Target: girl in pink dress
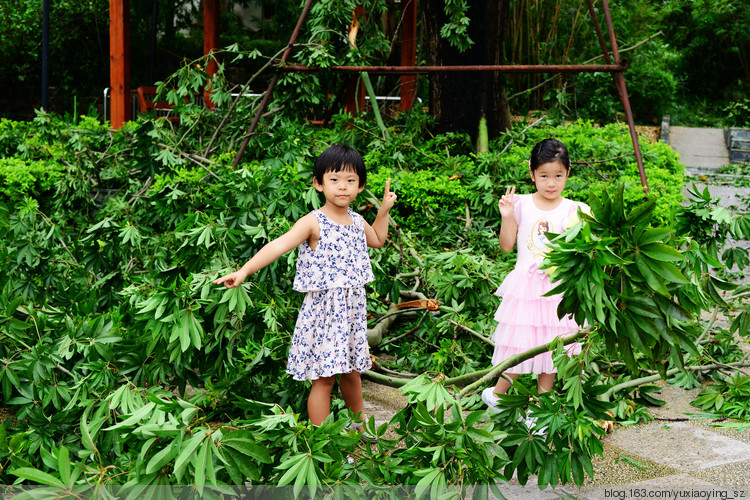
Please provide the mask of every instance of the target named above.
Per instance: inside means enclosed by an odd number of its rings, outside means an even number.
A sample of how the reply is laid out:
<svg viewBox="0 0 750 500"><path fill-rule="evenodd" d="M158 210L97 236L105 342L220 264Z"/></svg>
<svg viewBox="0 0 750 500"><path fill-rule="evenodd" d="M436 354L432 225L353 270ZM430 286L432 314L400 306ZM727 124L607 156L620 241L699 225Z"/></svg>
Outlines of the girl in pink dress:
<svg viewBox="0 0 750 500"><path fill-rule="evenodd" d="M517 263L495 293L503 299L494 317L498 324L492 339L495 345L492 361L493 367L510 357L551 341L556 337L575 332L580 328L571 317L558 318L557 307L561 299L560 295L549 297L543 295L553 288L546 271L538 268L548 250L547 232L560 233L569 227L579 207L585 212L589 212L589 206L560 196L570 173L569 154L564 144L554 139L545 139L533 147L529 163L529 171L537 191L530 195L515 195L515 187L509 187L499 203L502 222L499 240L503 251L511 251L516 243L518 250ZM538 373L538 389L539 393L551 390L556 371L549 351L514 366L507 375L513 379L524 373ZM497 411L498 394L505 394L511 383L504 377L500 377L495 386L484 390L481 399L493 409ZM570 354L580 353L580 344L574 344L567 349Z"/></svg>
<svg viewBox="0 0 750 500"><path fill-rule="evenodd" d="M364 188L366 180L365 166L359 151L344 145L335 145L324 151L317 159L313 168L314 187L325 196L325 205L299 219L287 233L267 244L238 271L226 275L213 282L231 288L238 286L250 275L267 266L292 249L299 247L294 289L306 293L296 324L289 355L287 371L296 380L312 380L312 386L307 405L310 422L319 426L330 413L330 398L336 375L340 374L339 385L346 405L360 423L365 419L360 374L372 366L367 337L365 284L374 280L367 247L382 247L387 237L389 212L396 200L396 194L390 190L390 179L386 182L383 200L372 227L349 206ZM361 423L354 424L361 431Z"/></svg>

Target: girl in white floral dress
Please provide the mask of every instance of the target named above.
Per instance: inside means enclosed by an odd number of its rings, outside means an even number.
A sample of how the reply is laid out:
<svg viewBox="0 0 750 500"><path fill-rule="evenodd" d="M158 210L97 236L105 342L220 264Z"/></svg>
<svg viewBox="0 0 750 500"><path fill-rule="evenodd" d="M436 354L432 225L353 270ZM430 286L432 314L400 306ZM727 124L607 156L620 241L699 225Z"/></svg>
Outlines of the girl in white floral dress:
<svg viewBox="0 0 750 500"><path fill-rule="evenodd" d="M390 179L386 182L383 200L372 226L348 207L365 187L366 169L360 153L346 145L336 145L328 148L318 157L313 168L314 187L325 196L325 205L299 219L286 234L268 243L238 271L226 275L213 282L231 288L238 286L250 275L267 266L292 249L299 247L299 251L294 289L306 293L296 324L289 355L287 371L296 380L312 380L312 386L307 405L309 417L313 424L320 425L330 413L330 398L336 375L340 374L339 385L346 405L359 422L365 419L360 374L372 366L367 339L365 284L374 280L367 247L381 248L387 237L389 212L396 200L396 194L390 191Z"/></svg>

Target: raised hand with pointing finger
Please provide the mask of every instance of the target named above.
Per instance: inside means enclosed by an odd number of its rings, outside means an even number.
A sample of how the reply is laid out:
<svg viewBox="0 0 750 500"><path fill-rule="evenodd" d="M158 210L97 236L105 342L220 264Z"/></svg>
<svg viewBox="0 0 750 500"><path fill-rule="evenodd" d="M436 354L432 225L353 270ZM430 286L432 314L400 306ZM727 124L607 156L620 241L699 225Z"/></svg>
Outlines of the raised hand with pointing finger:
<svg viewBox="0 0 750 500"><path fill-rule="evenodd" d="M385 184L383 199L381 206L381 210L390 210L393 206L396 200L397 200L397 196L395 192L391 191L390 187L392 179L388 178Z"/></svg>

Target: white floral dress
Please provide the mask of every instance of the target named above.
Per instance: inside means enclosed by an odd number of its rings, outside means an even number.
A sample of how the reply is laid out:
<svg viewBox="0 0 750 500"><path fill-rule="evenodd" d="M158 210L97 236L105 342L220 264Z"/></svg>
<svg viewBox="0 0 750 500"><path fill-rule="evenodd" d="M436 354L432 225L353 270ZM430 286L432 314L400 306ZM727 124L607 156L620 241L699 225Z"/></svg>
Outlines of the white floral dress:
<svg viewBox="0 0 750 500"><path fill-rule="evenodd" d="M365 284L374 280L364 229L364 218L349 209L352 222L349 226L338 224L319 211L314 210L320 229L320 238L314 251L306 241L300 245L294 286L294 290L306 293L296 324L290 348L287 371L296 380L311 380L354 371L363 372L372 367L367 338L367 322Z"/></svg>

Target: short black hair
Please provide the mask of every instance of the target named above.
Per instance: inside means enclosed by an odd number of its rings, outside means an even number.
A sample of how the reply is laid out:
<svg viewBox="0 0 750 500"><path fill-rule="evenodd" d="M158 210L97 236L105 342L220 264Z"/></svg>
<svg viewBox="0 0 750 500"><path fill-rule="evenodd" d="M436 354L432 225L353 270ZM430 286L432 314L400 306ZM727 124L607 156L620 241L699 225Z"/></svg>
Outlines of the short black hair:
<svg viewBox="0 0 750 500"><path fill-rule="evenodd" d="M342 144L338 144L329 147L318 156L313 167L313 174L318 183L322 185L324 174L328 172L338 172L344 170L351 170L355 171L359 178L359 187L363 187L366 182L366 171L364 161L361 154L355 149L349 146Z"/></svg>
<svg viewBox="0 0 750 500"><path fill-rule="evenodd" d="M561 141L552 138L548 138L537 143L532 150L530 157L529 166L531 171L535 171L542 164L558 161L569 171L571 165L569 155L567 148Z"/></svg>

